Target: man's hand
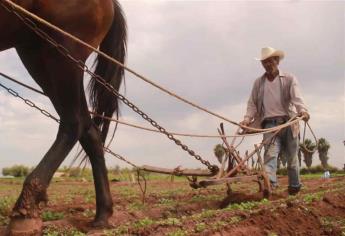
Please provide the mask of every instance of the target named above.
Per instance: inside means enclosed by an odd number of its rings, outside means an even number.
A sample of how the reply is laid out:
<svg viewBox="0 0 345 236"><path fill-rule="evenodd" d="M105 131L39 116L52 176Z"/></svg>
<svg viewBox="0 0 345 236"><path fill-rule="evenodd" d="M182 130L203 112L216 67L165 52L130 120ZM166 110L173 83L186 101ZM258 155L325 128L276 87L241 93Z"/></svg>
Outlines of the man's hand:
<svg viewBox="0 0 345 236"><path fill-rule="evenodd" d="M302 112L301 113L300 111L299 116L304 118L303 119L306 123L310 118L310 116L308 112L304 111Z"/></svg>
<svg viewBox="0 0 345 236"><path fill-rule="evenodd" d="M241 126L249 126L250 122L246 119L245 119L239 123ZM242 135L247 133L247 129L243 127L241 127L242 131L241 132L237 132L237 134L242 134Z"/></svg>
<svg viewBox="0 0 345 236"><path fill-rule="evenodd" d="M245 119L245 120L242 121L238 124L245 126L247 126L251 123L249 121Z"/></svg>

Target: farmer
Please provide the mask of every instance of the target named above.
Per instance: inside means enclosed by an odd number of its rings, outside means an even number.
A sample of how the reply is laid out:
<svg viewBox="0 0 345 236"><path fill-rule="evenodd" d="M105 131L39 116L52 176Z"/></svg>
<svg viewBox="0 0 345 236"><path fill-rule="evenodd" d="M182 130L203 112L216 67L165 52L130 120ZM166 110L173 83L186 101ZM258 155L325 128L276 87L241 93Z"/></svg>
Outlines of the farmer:
<svg viewBox="0 0 345 236"><path fill-rule="evenodd" d="M262 76L255 80L253 88L247 104L247 111L242 122L240 124L244 126L251 126L257 128L271 128L283 124L296 115L293 106L296 110L298 115L302 117L304 121L308 121L310 117L301 95L296 77L286 73L281 72L278 68L279 63L284 57L284 52L270 47L264 47L261 52L261 57L256 60L260 60L265 72ZM280 152L284 151L287 159L288 167L288 191L290 195L296 195L300 190L301 186L299 173L298 156L298 151L299 141L298 137L300 124L296 123L280 131L277 136L272 138L272 133L267 133L263 135L263 140L269 140L268 144L265 144L264 167L269 177L273 190L278 185L276 176L277 166L277 158Z"/></svg>

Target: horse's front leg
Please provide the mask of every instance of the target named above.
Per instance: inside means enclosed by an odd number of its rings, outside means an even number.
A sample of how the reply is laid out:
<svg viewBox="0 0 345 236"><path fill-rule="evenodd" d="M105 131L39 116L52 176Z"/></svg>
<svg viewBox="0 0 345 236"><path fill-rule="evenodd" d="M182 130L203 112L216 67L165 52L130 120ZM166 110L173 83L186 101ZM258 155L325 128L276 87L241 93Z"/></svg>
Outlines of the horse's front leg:
<svg viewBox="0 0 345 236"><path fill-rule="evenodd" d="M78 123L61 123L56 140L50 149L39 164L25 180L22 191L12 211L11 220L9 227L9 235L21 235L23 232L26 235L30 235L39 234L42 228L42 222L40 216L40 210L43 203L47 202L46 191L54 173L78 140L81 132Z"/></svg>

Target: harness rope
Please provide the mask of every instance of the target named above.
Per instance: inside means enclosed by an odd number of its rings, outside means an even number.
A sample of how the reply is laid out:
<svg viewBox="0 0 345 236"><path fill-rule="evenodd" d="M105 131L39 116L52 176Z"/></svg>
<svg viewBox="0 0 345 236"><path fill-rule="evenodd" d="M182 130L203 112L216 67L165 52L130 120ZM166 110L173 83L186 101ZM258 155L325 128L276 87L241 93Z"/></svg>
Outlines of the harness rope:
<svg viewBox="0 0 345 236"><path fill-rule="evenodd" d="M315 134L311 128L308 122L305 122L304 127L303 137L302 141L303 140L301 144L300 145L304 150L310 153L314 153L317 149L319 144L319 142ZM307 125L315 141L315 146L311 151L305 144L305 139L306 127Z"/></svg>

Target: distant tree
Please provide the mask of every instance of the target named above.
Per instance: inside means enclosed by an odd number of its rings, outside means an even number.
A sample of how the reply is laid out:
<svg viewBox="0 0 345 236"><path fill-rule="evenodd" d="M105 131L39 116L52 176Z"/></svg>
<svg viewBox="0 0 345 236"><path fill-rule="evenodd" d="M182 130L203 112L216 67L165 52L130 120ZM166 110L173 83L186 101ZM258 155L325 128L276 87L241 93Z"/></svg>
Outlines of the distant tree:
<svg viewBox="0 0 345 236"><path fill-rule="evenodd" d="M70 167L68 171L69 177L81 177L82 173L82 169L79 167Z"/></svg>
<svg viewBox="0 0 345 236"><path fill-rule="evenodd" d="M310 139L306 139L303 141L305 142L300 144L300 150L303 154L305 163L309 170L312 165L313 153L314 155L316 145Z"/></svg>
<svg viewBox="0 0 345 236"><path fill-rule="evenodd" d="M4 168L2 170L2 174L5 176L24 177L27 176L29 173L31 169L30 168L23 165L13 165L15 166Z"/></svg>
<svg viewBox="0 0 345 236"><path fill-rule="evenodd" d="M217 158L220 164L221 163L222 163L223 158L226 152L224 148L221 144L217 144L214 148L214 154Z"/></svg>
<svg viewBox="0 0 345 236"><path fill-rule="evenodd" d="M325 167L325 170L328 166L328 162L329 156L328 158L328 153L330 146L329 142L324 138L320 138L318 141L318 148L319 158L324 169Z"/></svg>
<svg viewBox="0 0 345 236"><path fill-rule="evenodd" d="M115 165L114 170L114 171L119 172L120 172L121 169L119 165Z"/></svg>
<svg viewBox="0 0 345 236"><path fill-rule="evenodd" d="M115 175L120 174L121 169L119 165L115 165L114 167L110 168L108 168L108 173L111 173Z"/></svg>

